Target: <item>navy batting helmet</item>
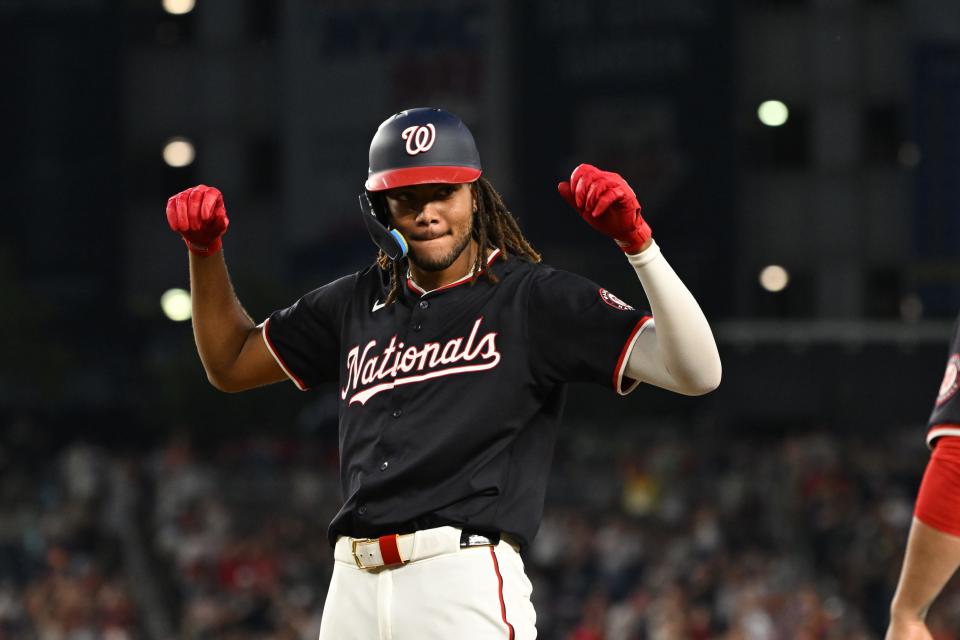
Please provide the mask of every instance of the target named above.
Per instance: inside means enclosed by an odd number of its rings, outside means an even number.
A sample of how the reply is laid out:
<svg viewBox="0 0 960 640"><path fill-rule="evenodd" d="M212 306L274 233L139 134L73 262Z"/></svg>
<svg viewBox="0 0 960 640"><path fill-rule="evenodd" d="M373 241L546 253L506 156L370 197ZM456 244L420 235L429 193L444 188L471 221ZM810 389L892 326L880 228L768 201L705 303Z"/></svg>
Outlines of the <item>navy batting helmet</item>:
<svg viewBox="0 0 960 640"><path fill-rule="evenodd" d="M458 117L444 110L435 108L416 108L399 112L381 123L371 142L369 153L369 168L364 192L359 196L364 223L376 245L392 259L397 259L406 255L408 248L406 241L398 231L385 226L387 219L382 203L371 197L374 193L399 187L432 183L469 183L477 180L482 172L479 154L471 132Z"/></svg>
<svg viewBox="0 0 960 640"><path fill-rule="evenodd" d="M458 117L442 109L430 108L407 109L392 116L380 125L370 145L368 177L365 184L367 190L373 192L404 186L429 183L468 183L477 180L482 172L479 154L471 132Z"/></svg>

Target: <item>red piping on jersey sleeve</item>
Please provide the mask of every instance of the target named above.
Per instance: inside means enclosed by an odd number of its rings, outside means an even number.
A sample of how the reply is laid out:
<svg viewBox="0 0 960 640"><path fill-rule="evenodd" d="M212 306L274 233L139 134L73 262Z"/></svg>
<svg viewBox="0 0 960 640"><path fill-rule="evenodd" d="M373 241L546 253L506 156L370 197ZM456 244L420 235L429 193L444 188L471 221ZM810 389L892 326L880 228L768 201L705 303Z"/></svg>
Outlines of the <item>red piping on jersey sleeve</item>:
<svg viewBox="0 0 960 640"><path fill-rule="evenodd" d="M499 569L498 559L497 559L494 546L489 546L490 552L493 562L494 569L498 580L498 590L502 619L508 629L508 636L509 640L515 640L515 633L514 628L511 623L507 620L505 602L503 594L503 579Z"/></svg>
<svg viewBox="0 0 960 640"><path fill-rule="evenodd" d="M292 380L299 390L304 391L309 389L302 380L292 372L280 356L275 347L270 339L268 331L269 323L269 318L263 322L262 333L263 338L268 350L286 375Z"/></svg>
<svg viewBox="0 0 960 640"><path fill-rule="evenodd" d="M613 388L619 395L625 395L631 391L636 385L636 381L628 378L630 389L624 393L622 383L624 379L623 375L629 355L638 337L649 321L653 319L652 316L644 316L635 326L631 332L622 349L613 372L613 378L612 382Z"/></svg>
<svg viewBox="0 0 960 640"><path fill-rule="evenodd" d="M960 424L942 423L944 424L936 424L930 427L927 434L926 439L927 446L932 449L934 446L936 439L945 436L960 436Z"/></svg>
<svg viewBox="0 0 960 640"><path fill-rule="evenodd" d="M940 437L928 463L918 494L914 513L917 518L932 528L951 535L960 536L960 437Z"/></svg>

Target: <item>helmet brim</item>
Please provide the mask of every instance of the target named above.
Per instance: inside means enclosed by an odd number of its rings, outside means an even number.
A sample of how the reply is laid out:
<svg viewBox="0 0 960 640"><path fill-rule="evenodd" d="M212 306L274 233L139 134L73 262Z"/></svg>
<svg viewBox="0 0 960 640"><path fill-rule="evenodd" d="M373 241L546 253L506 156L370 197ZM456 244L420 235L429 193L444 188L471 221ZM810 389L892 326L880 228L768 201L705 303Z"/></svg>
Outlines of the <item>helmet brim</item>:
<svg viewBox="0 0 960 640"><path fill-rule="evenodd" d="M424 167L416 167L400 168L378 172L369 176L365 183L366 191L377 192L407 186L434 183L440 183L457 184L474 182L480 177L482 170L473 167L451 166L426 166Z"/></svg>

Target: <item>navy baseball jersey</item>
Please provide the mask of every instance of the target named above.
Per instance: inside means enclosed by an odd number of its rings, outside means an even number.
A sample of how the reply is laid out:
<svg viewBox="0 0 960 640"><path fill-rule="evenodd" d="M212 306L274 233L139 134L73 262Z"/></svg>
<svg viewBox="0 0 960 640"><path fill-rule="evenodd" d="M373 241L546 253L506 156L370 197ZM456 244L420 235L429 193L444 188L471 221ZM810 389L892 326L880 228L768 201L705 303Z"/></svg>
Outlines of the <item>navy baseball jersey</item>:
<svg viewBox="0 0 960 640"><path fill-rule="evenodd" d="M958 385L960 381L958 374L960 370L960 316L958 316L942 382L929 421L926 441L929 447L933 448L936 438L943 436L960 436L960 399L958 399Z"/></svg>
<svg viewBox="0 0 960 640"><path fill-rule="evenodd" d="M322 382L339 382L339 441L343 506L330 525L329 536L374 537L446 525L510 534L524 547L535 535L540 521L556 433L568 383L583 381L611 386L620 394L629 393L638 383L623 377L629 352L640 333L653 324L650 313L638 311L585 278L519 258L499 259L495 250L487 263L499 282L469 277L427 293L408 278L398 301L385 306L389 277L376 266L340 279L307 294L290 307L273 313L263 326L264 337L273 355L297 386L303 390Z"/></svg>

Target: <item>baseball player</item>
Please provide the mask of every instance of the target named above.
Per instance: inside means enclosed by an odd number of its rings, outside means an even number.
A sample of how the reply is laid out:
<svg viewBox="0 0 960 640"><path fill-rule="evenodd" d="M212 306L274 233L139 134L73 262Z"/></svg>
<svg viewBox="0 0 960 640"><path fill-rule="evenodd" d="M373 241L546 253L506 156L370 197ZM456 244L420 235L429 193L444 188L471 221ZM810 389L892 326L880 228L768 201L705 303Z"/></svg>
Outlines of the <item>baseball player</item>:
<svg viewBox="0 0 960 640"><path fill-rule="evenodd" d="M371 266L318 288L256 326L232 292L220 242L228 223L222 195L203 184L173 196L167 203L167 220L189 248L195 340L209 380L219 389L232 392L289 379L302 391L328 381L338 382L340 465L343 505L328 529L336 563L322 616L321 639L531 639L536 634L530 587L519 552L530 543L540 523L550 463L567 383L581 381L607 385L623 396L644 382L687 395L703 394L718 386L722 369L711 330L699 307L654 243L634 192L621 176L582 164L558 187L561 196L594 228L615 240L639 278L654 313L640 311L588 279L543 265L494 187L483 177L478 151L470 131L456 116L437 108L400 111L380 125L370 145L368 178L360 198L362 218L380 252Z"/></svg>
<svg viewBox="0 0 960 640"><path fill-rule="evenodd" d="M960 317L958 317L943 380L929 420L926 442L932 450L918 494L899 583L891 605L891 620L886 636L887 640L933 640L924 620L929 607L960 564L960 400L957 393L960 382Z"/></svg>

